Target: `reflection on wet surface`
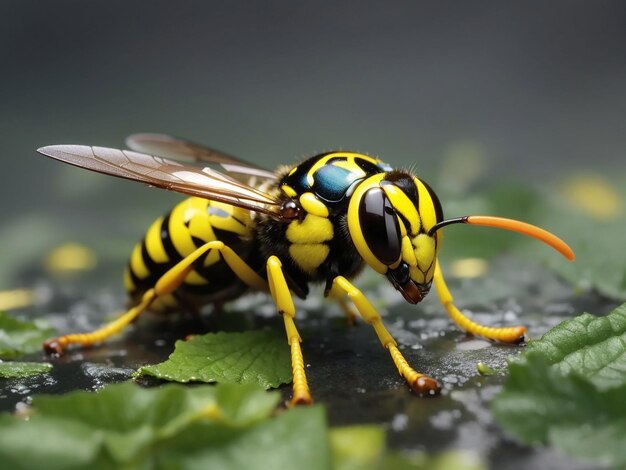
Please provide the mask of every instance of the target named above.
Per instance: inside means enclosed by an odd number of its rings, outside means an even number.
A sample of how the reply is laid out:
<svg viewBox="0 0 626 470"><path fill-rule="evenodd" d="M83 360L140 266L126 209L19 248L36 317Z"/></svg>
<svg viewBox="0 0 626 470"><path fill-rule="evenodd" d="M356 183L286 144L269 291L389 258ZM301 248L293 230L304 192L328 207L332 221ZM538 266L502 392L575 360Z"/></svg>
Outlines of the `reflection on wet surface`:
<svg viewBox="0 0 626 470"><path fill-rule="evenodd" d="M502 345L467 336L453 325L433 294L417 307L406 304L392 287L368 275L356 281L379 308L390 331L397 340L401 351L416 369L440 380L443 386L441 397L421 398L413 396L369 326L360 322L349 328L342 313L335 304L323 301L321 291L315 289L308 300L298 303L298 321L311 389L316 402L326 404L330 425L376 423L385 427L391 448L423 450L434 453L448 449L467 449L484 458L494 467L519 468L540 467L549 461L551 468L586 468L551 450L520 446L503 436L494 423L489 408L489 402L499 390L505 376L507 358L520 352L523 346ZM0 408L13 411L30 402L32 395L38 393L62 393L77 389L95 391L110 383L126 381L139 366L164 361L172 351L175 340L190 334L214 330L236 331L267 326L282 331L283 326L267 295L249 295L227 306L226 313L199 321L180 316L167 319L146 317L125 334L104 345L90 349L69 351L64 357L53 359L54 369L41 377L0 381ZM488 277L450 278L450 286L460 307L477 321L497 325L526 324L530 337L536 338L561 321L584 311L606 314L616 304L591 294L575 296L571 288L540 267L511 258L500 258L490 264ZM59 332L91 330L124 306L124 296L107 288L93 286L88 290L78 281L49 286L52 294L45 304L21 312L30 317L47 312L46 318ZM286 400L291 396L290 385L280 388ZM480 375L479 363L492 371L492 375ZM158 385L154 379L140 379L143 386ZM24 359L42 359L42 353Z"/></svg>

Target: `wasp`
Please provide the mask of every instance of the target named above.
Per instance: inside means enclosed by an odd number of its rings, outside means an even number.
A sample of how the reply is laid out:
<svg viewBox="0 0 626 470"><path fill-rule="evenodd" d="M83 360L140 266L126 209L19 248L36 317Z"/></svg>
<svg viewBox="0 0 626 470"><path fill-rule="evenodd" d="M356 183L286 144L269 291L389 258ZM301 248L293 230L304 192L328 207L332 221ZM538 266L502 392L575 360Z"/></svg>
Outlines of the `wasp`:
<svg viewBox="0 0 626 470"><path fill-rule="evenodd" d="M524 341L525 327L494 327L477 324L456 308L438 262L443 227L459 223L512 230L544 241L572 261L575 255L566 243L556 236L536 226L510 219L476 215L445 219L439 199L427 183L410 172L393 168L380 159L359 153L335 151L313 156L294 166L286 166L272 172L219 151L165 134L134 134L127 139L128 150L76 145L54 145L37 149L41 154L82 168L190 195L149 227L143 239L134 247L124 276L132 307L116 319L93 332L60 336L44 342L46 352L60 354L70 345L91 346L117 334L146 310L185 310L232 300L250 290L269 292L284 322L293 370L293 405L313 402L307 381L293 297L306 298L311 283L324 283L326 296L337 300L351 321L356 315L348 299L366 323L370 324L398 370L414 392L420 395L435 395L441 388L438 381L411 368L373 305L352 281L366 265L385 277L409 304L417 304L427 295L434 282L441 303L454 322L467 333L503 343L518 343ZM207 165L221 166L221 172Z"/></svg>

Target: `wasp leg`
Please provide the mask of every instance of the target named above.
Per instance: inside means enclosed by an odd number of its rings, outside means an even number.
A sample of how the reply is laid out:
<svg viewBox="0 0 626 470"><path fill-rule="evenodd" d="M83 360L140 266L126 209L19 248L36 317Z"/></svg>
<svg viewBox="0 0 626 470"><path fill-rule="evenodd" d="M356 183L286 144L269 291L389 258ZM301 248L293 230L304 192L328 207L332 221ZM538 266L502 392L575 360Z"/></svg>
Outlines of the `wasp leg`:
<svg viewBox="0 0 626 470"><path fill-rule="evenodd" d="M466 316L454 305L452 296L445 282L439 261L437 259L434 275L435 284L439 299L453 321L461 328L470 334L488 339L506 343L519 343L523 342L526 330L524 326L504 327L491 327L482 325L474 322Z"/></svg>
<svg viewBox="0 0 626 470"><path fill-rule="evenodd" d="M351 327L356 325L356 315L353 309L347 304L343 298L336 298L337 302L344 313L346 317L347 324Z"/></svg>
<svg viewBox="0 0 626 470"><path fill-rule="evenodd" d="M111 336L120 332L150 306L158 297L173 293L182 284L184 280L206 253L215 250L219 251L223 259L239 279L250 287L261 290L267 290L267 282L249 266L230 248L220 241L211 241L200 247L175 265L160 278L153 287L145 292L140 302L116 319L95 331L87 333L65 335L47 340L43 345L46 352L61 354L69 345L76 344L84 347L93 345L104 341Z"/></svg>
<svg viewBox="0 0 626 470"><path fill-rule="evenodd" d="M414 392L420 395L433 395L439 392L441 387L439 383L434 379L416 371L409 365L398 348L396 342L382 323L382 318L363 293L350 282L342 276L338 276L334 278L329 296L338 297L347 295L351 300L366 323L372 325L381 343L389 352L400 374L408 383Z"/></svg>
<svg viewBox="0 0 626 470"><path fill-rule="evenodd" d="M295 308L289 289L282 270L282 265L279 259L275 256L271 256L267 261L267 267L268 281L271 294L279 312L283 318L289 345L291 349L291 356L293 379L293 396L291 402L292 405L306 404L311 404L312 400L307 381L304 365L304 361L300 345L301 339L294 322Z"/></svg>

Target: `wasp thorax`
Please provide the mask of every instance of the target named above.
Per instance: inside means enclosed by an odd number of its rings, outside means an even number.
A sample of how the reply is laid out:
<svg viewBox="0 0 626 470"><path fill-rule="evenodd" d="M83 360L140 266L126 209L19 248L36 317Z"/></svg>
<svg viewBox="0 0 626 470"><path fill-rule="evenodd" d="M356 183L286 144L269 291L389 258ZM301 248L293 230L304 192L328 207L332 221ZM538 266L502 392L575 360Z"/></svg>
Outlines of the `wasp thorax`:
<svg viewBox="0 0 626 470"><path fill-rule="evenodd" d="M385 274L392 284L402 293L406 300L412 303L419 302L428 291L433 277L438 243L437 234L429 235L429 231L442 217L439 202L430 188L420 180L407 172L394 171L371 177L361 183L352 196L348 213L348 224L351 236L359 253L367 264L380 273Z"/></svg>

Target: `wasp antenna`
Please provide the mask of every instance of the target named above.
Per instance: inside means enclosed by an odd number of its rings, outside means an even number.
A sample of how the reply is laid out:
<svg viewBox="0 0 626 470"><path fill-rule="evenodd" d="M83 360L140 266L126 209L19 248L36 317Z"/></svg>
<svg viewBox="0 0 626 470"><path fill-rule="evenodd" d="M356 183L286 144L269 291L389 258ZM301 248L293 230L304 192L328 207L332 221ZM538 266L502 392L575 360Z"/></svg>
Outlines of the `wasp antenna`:
<svg viewBox="0 0 626 470"><path fill-rule="evenodd" d="M429 232L431 235L444 226L459 223L500 228L520 233L532 237L541 241L552 247L570 261L575 260L575 255L573 251L565 242L555 235L548 231L537 226L516 220L491 216L466 216L442 221L433 226Z"/></svg>

